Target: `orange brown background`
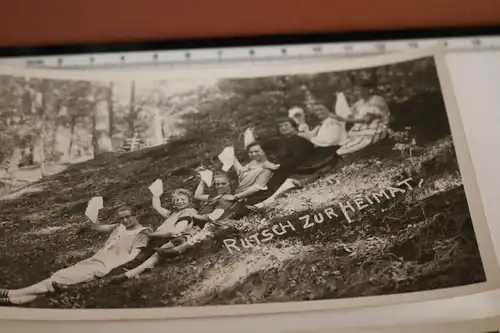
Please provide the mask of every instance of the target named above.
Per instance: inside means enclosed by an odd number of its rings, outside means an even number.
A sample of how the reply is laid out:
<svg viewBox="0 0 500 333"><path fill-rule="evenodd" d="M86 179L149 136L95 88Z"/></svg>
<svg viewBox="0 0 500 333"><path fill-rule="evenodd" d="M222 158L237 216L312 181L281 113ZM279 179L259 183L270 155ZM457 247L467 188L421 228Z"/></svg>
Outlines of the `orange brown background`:
<svg viewBox="0 0 500 333"><path fill-rule="evenodd" d="M465 26L500 24L500 0L308 0L140 0L33 0L13 1L3 0L0 4L0 46L12 46L85 42L102 42L161 39L266 34L322 32L354 30L395 29L418 27Z"/></svg>

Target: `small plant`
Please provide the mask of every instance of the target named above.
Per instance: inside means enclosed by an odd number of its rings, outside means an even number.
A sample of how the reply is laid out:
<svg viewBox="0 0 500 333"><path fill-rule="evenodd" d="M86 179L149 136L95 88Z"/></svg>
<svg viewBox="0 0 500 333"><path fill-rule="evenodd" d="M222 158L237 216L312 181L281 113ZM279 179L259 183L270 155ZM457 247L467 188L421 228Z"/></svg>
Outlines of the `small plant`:
<svg viewBox="0 0 500 333"><path fill-rule="evenodd" d="M402 159L408 156L413 170L415 168L415 164L413 158L413 152L421 148L417 144L416 138L410 135L411 127L405 127L405 131L395 132L390 132L389 134L392 139L396 141L395 145L393 146L392 150L396 150L400 152Z"/></svg>

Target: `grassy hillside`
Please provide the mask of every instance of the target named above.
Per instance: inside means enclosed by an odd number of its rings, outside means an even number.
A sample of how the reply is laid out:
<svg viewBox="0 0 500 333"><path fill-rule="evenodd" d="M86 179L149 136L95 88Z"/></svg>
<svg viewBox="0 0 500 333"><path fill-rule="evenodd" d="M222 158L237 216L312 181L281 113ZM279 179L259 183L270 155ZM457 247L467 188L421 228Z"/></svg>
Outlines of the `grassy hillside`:
<svg viewBox="0 0 500 333"><path fill-rule="evenodd" d="M275 207L226 226L217 232L212 242L206 242L179 258L167 262L136 280L117 286L100 286L92 285L37 300L30 306L45 307L144 307L173 305L234 304L241 303L352 297L414 291L474 283L485 279L454 154L451 138L447 137L422 147L410 157L392 149L393 144L389 141L367 150L355 160L345 161L335 173L281 199ZM0 285L12 288L26 286L57 270L87 257L102 244L104 238L92 233L78 234L74 233L85 221L84 212L87 200L94 195L103 195L106 206L101 212L103 222L111 222L112 207L123 201L136 203L145 225L157 226L162 222L150 206L149 186L156 178L162 178L167 189L177 186L193 188L196 182L194 169L200 159L211 162L216 151L185 138L166 145L128 154L103 156L98 159L74 165L63 172L33 184L18 195L0 202L0 247L2 251ZM352 223L339 220L325 221L307 229L302 228L304 222L297 217L382 189L407 177L412 176L412 190L368 207L352 215ZM287 220L296 225L296 230L275 238L269 242L233 254L225 248L223 241L228 238L240 239Z"/></svg>

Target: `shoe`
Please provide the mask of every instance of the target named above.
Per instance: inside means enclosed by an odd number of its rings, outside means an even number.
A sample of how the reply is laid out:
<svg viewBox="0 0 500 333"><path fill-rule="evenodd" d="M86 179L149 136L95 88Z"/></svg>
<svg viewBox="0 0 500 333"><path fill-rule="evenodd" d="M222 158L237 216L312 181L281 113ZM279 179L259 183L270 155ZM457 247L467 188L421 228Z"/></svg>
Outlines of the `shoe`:
<svg viewBox="0 0 500 333"><path fill-rule="evenodd" d="M67 291L71 289L71 286L67 285L60 284L55 282L52 282L52 285L54 289L56 292L60 292Z"/></svg>
<svg viewBox="0 0 500 333"><path fill-rule="evenodd" d="M102 283L100 283L104 285L113 284L119 284L124 282L128 280L128 277L124 274L126 273L122 273L122 274L106 277L101 280Z"/></svg>
<svg viewBox="0 0 500 333"><path fill-rule="evenodd" d="M11 306L16 305L11 302L9 297L2 297L4 296L0 297L0 306Z"/></svg>
<svg viewBox="0 0 500 333"><path fill-rule="evenodd" d="M246 205L245 208L252 212L255 212L260 210L261 208L258 207L254 205Z"/></svg>

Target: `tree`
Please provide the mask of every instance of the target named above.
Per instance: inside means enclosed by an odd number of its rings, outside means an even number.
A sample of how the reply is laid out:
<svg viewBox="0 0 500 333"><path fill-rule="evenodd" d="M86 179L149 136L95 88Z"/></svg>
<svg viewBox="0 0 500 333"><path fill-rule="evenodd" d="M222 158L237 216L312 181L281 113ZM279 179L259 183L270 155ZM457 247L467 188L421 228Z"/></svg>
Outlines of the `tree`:
<svg viewBox="0 0 500 333"><path fill-rule="evenodd" d="M77 155L80 155L81 146L80 137L76 132L79 124L85 125L88 118L90 116L89 111L92 110L92 86L90 82L86 81L70 81L71 89L69 90L66 104L67 110L66 119L69 130L69 140L66 153L65 154L67 159L71 159L74 153L75 143L79 143L79 147L77 147Z"/></svg>
<svg viewBox="0 0 500 333"><path fill-rule="evenodd" d="M134 132L135 128L135 121L137 118L140 109L136 108L136 89L135 82L133 79L131 82L130 92L130 96L129 113L127 118L128 128L129 133L131 136Z"/></svg>
<svg viewBox="0 0 500 333"><path fill-rule="evenodd" d="M113 94L114 82L111 81L109 85L108 94L108 101L107 99L108 104L108 108L109 126L109 137L111 138L113 137L114 127L114 111Z"/></svg>
<svg viewBox="0 0 500 333"><path fill-rule="evenodd" d="M46 120L48 111L47 108L47 97L48 92L49 84L48 80L42 78L40 91L37 95L37 102L38 110L37 114L39 118L38 125L40 129L40 142L41 146L40 151L40 167L41 175L43 178L46 174L46 159L45 155L46 143Z"/></svg>

